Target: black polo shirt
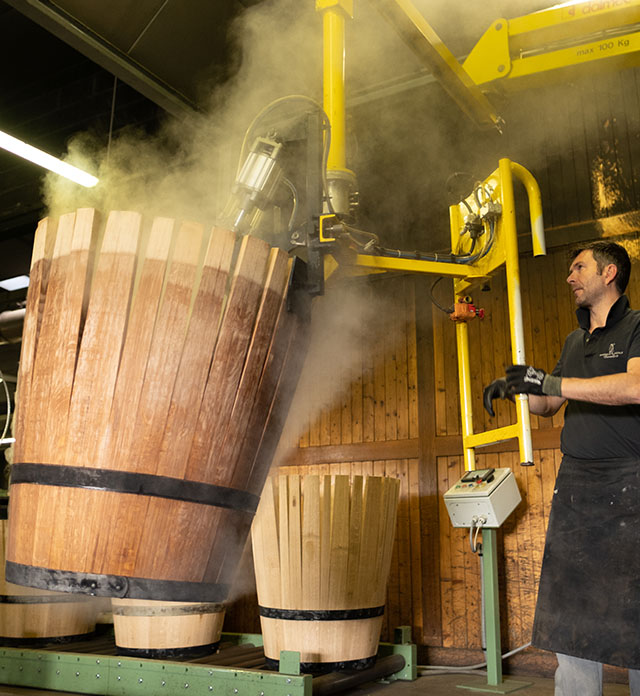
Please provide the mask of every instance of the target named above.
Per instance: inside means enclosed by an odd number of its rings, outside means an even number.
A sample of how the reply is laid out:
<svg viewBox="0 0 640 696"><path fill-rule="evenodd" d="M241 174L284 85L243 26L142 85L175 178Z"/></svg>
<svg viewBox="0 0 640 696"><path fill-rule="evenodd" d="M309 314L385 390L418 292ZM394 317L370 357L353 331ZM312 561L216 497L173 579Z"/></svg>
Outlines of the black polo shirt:
<svg viewBox="0 0 640 696"><path fill-rule="evenodd" d="M587 378L625 372L629 358L640 357L640 311L631 311L627 297L623 295L612 305L607 318L606 325L589 333L589 310L579 307L576 314L580 328L574 331L566 338L560 359L552 373L562 377ZM573 400L569 400L566 407L560 447L564 453L572 457L583 459L640 458L640 405L610 406Z"/></svg>

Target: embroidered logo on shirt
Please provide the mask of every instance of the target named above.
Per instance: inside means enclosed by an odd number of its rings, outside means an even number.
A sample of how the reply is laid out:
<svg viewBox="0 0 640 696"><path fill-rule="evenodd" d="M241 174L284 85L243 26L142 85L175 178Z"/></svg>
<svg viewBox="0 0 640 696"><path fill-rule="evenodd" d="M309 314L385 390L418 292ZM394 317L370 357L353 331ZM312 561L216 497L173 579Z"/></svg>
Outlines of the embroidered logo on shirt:
<svg viewBox="0 0 640 696"><path fill-rule="evenodd" d="M616 358L623 355L624 351L615 351L615 343L610 343L609 349L607 353L601 353L600 356L605 359L609 359Z"/></svg>

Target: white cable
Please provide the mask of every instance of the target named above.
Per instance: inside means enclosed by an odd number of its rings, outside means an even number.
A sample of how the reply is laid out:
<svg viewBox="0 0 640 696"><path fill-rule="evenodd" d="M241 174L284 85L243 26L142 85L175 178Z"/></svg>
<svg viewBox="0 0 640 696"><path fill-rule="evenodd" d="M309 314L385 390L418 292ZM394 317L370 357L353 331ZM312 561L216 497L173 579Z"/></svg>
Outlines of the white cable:
<svg viewBox="0 0 640 696"><path fill-rule="evenodd" d="M471 521L470 530L470 535L469 539L471 551L475 554L478 551L477 542L478 535L481 529L486 522L486 518L481 516L479 517L474 515ZM472 533L475 527L475 535Z"/></svg>
<svg viewBox="0 0 640 696"><path fill-rule="evenodd" d="M0 437L0 441L4 441L9 428L10 421L11 415L11 404L10 395L6 381L1 370L0 371L0 381L3 385L7 402L7 407L6 420L2 434Z"/></svg>
<svg viewBox="0 0 640 696"><path fill-rule="evenodd" d="M448 665L418 665L417 669L426 671L425 675L431 674L434 671L439 670L443 672L456 672L473 671L481 669L487 666L487 661L473 665L460 666ZM531 646L531 641L506 653L502 654L501 658L505 659Z"/></svg>

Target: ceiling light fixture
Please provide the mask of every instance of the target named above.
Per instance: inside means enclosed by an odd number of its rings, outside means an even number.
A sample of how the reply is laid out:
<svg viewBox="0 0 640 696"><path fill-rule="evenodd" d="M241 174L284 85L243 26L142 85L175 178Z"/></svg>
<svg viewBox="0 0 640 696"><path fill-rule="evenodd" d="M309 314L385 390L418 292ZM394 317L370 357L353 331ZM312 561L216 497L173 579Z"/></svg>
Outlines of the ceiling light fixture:
<svg viewBox="0 0 640 696"><path fill-rule="evenodd" d="M0 281L0 288L6 291L10 292L26 288L29 286L29 276L25 275L20 275Z"/></svg>
<svg viewBox="0 0 640 696"><path fill-rule="evenodd" d="M98 179L90 174L82 170L40 150L4 132L0 131L0 147L34 163L69 179L81 185L89 188L94 186L98 183Z"/></svg>

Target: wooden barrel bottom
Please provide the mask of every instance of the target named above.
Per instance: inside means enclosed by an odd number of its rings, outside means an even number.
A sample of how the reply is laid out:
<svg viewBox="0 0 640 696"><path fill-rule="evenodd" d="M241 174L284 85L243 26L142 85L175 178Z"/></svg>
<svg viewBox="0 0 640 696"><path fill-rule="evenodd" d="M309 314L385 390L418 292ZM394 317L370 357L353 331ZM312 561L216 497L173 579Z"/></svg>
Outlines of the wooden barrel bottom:
<svg viewBox="0 0 640 696"><path fill-rule="evenodd" d="M5 566L6 578L9 582L50 591L78 593L107 597L188 602L224 602L228 595L230 585L222 584L162 580L116 575L83 573L28 565L7 561Z"/></svg>
<svg viewBox="0 0 640 696"><path fill-rule="evenodd" d="M22 595L0 595L0 644L5 646L16 645L36 645L53 642L63 643L86 639L95 632L96 609L91 600L66 596L60 597L53 595Z"/></svg>
<svg viewBox="0 0 640 696"><path fill-rule="evenodd" d="M372 666L375 662L383 619L383 615L366 618L326 619L333 612L310 611L298 612L297 618L272 618L265 616L261 607L261 623L265 653L268 663L277 665L281 650L292 650L300 652L301 667L305 672L315 673L353 669L364 669ZM358 615L358 609L353 614Z"/></svg>
<svg viewBox="0 0 640 696"><path fill-rule="evenodd" d="M217 603L194 603L147 601L120 599L112 599L115 640L119 655L160 659L196 658L214 653L219 644L224 616L224 605Z"/></svg>

